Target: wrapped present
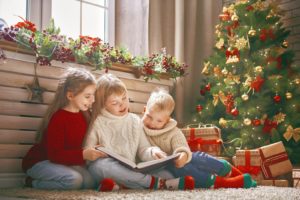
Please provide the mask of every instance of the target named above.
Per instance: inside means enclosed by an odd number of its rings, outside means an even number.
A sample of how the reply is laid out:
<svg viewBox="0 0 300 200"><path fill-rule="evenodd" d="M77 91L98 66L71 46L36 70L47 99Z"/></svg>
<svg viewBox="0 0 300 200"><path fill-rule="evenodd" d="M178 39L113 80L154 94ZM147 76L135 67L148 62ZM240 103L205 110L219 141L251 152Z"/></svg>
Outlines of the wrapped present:
<svg viewBox="0 0 300 200"><path fill-rule="evenodd" d="M292 175L293 181L293 187L298 188L300 188L300 169L293 169Z"/></svg>
<svg viewBox="0 0 300 200"><path fill-rule="evenodd" d="M272 186L283 187L287 187L289 186L288 181L289 180L278 180L274 179L272 180L261 180L261 183L260 181L259 185L266 186Z"/></svg>
<svg viewBox="0 0 300 200"><path fill-rule="evenodd" d="M233 157L233 163L241 172L250 174L253 179L260 183L263 178L263 176L261 170L261 159L259 151L256 149L254 150L237 150L236 152L236 156Z"/></svg>
<svg viewBox="0 0 300 200"><path fill-rule="evenodd" d="M281 175L285 174L292 171L292 165L289 159L286 151L284 146L282 142L278 142L269 145L258 148L261 158L262 163L261 166L262 173L265 179L273 179L278 176Z"/></svg>
<svg viewBox="0 0 300 200"><path fill-rule="evenodd" d="M200 124L196 126L198 127L194 127L188 126L187 128L181 129L186 138L189 145L191 149L191 151L200 151L205 152L211 155L216 156L220 155L221 151L221 146L222 142L221 137L221 132L219 128L213 125L209 124L205 125L200 125Z"/></svg>

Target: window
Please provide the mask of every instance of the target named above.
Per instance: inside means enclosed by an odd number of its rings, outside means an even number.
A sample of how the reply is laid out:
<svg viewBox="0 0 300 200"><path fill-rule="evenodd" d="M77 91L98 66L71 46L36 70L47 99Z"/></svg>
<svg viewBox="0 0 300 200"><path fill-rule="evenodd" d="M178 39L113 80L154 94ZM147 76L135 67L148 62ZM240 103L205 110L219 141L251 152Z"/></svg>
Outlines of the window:
<svg viewBox="0 0 300 200"><path fill-rule="evenodd" d="M105 41L110 43L110 45L114 45L114 0L38 0L0 0L0 18L3 18L9 26L21 20L18 16L20 16L31 21L36 24L38 29L42 29L46 28L51 18L53 18L56 26L61 28L61 34L66 35L73 38L77 38L81 35L87 35L93 37L98 37Z"/></svg>

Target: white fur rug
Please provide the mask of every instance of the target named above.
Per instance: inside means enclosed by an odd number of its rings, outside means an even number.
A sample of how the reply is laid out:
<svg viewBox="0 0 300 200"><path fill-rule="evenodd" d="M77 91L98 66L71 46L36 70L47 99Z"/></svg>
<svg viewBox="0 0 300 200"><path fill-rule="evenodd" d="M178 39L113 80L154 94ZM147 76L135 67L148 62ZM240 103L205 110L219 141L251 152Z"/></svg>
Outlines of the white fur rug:
<svg viewBox="0 0 300 200"><path fill-rule="evenodd" d="M296 189L297 188L262 186L250 189L220 189L216 190L210 189L198 189L191 191L160 191L138 190L124 190L116 192L99 192L91 190L71 191L52 191L38 190L29 188L9 189L0 189L0 200L21 200L25 199L58 200L66 199L71 200L109 200L107 199L119 200L123 199L127 200L131 199L136 200L140 199L153 200L170 199L174 200L193 199L199 199L204 200L211 199L215 200L222 199L234 200L232 199L255 200L259 199L268 200L300 200L300 188Z"/></svg>

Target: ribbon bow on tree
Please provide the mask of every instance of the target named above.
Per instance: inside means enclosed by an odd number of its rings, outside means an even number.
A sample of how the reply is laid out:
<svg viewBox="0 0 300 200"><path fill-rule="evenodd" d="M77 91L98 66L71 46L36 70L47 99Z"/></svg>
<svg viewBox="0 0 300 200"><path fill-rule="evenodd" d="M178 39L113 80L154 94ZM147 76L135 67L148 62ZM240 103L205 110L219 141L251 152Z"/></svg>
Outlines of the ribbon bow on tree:
<svg viewBox="0 0 300 200"><path fill-rule="evenodd" d="M290 125L289 125L286 130L286 131L283 136L284 136L284 137L288 142L293 136L293 138L297 143L300 139L300 128L298 128L292 129L294 128Z"/></svg>

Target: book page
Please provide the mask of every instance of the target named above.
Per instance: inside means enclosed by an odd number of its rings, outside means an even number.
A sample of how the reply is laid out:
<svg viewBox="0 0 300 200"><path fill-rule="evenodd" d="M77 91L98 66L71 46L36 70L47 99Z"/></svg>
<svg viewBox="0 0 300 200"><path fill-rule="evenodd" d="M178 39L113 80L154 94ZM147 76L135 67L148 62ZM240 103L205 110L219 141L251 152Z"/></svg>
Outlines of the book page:
<svg viewBox="0 0 300 200"><path fill-rule="evenodd" d="M104 147L96 147L95 146L96 150L98 150L105 153L109 156L115 159L128 166L132 168L136 168L136 164L130 160L110 150Z"/></svg>
<svg viewBox="0 0 300 200"><path fill-rule="evenodd" d="M168 162L168 161L176 159L179 155L178 154L174 154L169 156L168 156L164 158L158 159L153 160L139 163L137 164L137 168L146 168L144 167L155 165L155 164Z"/></svg>

